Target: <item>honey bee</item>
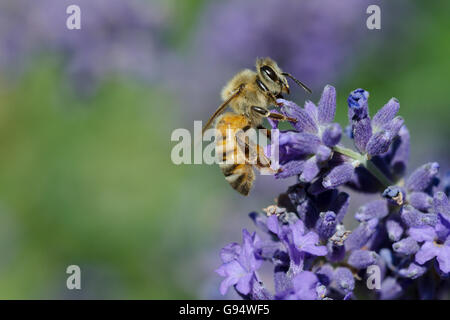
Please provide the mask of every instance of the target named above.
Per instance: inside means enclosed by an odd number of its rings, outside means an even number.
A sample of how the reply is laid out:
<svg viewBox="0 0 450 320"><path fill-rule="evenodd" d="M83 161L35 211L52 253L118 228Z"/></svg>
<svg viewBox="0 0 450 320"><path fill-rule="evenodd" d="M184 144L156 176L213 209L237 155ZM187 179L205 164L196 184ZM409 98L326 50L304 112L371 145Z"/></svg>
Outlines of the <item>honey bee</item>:
<svg viewBox="0 0 450 320"><path fill-rule="evenodd" d="M271 168L271 162L264 153L263 148L248 138L245 134L250 128L263 129L262 122L264 118L268 118L281 121L290 121L295 122L296 120L277 113L270 112L268 108L273 105L277 105L277 98L283 98L282 94L290 94L287 78L291 79L306 91L312 93L309 88L290 74L282 71L275 61L270 58L257 58L256 63L256 71L245 69L237 73L223 88L221 94L223 102L214 113L203 128L202 135L215 119L215 127L220 134L216 142L216 155L222 154L222 161L219 165L226 179L234 189L245 196L249 194L255 178L254 167L261 171L265 171L273 174L277 172ZM232 108L232 112L221 114L228 106ZM226 160L231 156L233 157L233 162ZM248 161L252 157L257 161ZM237 161L243 157L245 161ZM235 133L230 136L229 132Z"/></svg>

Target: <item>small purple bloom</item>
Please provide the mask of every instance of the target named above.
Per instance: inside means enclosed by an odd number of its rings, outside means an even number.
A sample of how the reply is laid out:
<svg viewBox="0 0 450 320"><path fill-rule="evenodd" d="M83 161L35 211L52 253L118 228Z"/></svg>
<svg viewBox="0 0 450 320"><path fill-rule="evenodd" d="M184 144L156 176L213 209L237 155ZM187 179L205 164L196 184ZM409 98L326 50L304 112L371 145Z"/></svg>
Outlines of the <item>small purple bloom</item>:
<svg viewBox="0 0 450 320"><path fill-rule="evenodd" d="M445 230L448 231L440 236L439 236L435 228L428 226L420 228L412 228L409 230L410 236L414 239L419 242L424 242L421 247L419 251L415 254L415 261L421 265L432 259L436 257L436 259L439 265L439 269L444 273L450 273L450 229Z"/></svg>
<svg viewBox="0 0 450 320"><path fill-rule="evenodd" d="M242 294L246 295L251 292L253 284L257 280L255 272L261 267L262 261L257 256L255 250L255 244L259 239L255 232L251 235L245 228L243 231L243 244L239 250L235 243L225 247L222 253L223 264L215 271L221 276L226 278L221 282L220 290L221 294L225 295L230 286L235 286L236 290Z"/></svg>
<svg viewBox="0 0 450 320"><path fill-rule="evenodd" d="M291 228L292 234L294 247L297 252L302 253L306 253L317 256L323 256L327 254L327 250L325 246L319 245L319 238L318 234L313 231L306 232L303 222L299 219Z"/></svg>

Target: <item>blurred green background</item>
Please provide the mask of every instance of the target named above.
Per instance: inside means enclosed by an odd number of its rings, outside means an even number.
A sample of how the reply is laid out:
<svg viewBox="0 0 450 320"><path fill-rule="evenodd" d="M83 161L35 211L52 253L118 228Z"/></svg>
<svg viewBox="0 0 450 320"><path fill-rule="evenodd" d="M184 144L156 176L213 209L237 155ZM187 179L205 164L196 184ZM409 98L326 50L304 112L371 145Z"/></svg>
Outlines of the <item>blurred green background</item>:
<svg viewBox="0 0 450 320"><path fill-rule="evenodd" d="M244 23L235 11L248 10L261 17L262 25L273 23L269 18L272 10L264 9L264 2L242 1L243 6L198 0L178 1L138 1L125 5L93 0L97 7L85 1L68 1L80 5L82 12L82 30L66 30L66 3L54 9L50 1L7 0L0 7L0 152L0 299L105 298L145 299L218 298L217 287L219 280L213 270L220 264L219 250L226 243L239 240L241 227L251 227L246 213L267 206L293 180L274 183L272 177L258 177L255 189L249 198L243 198L226 184L217 166L195 165L173 165L169 155L175 143L170 141L171 132L178 126L193 130L192 120L206 120L220 102L219 92L229 76L243 68L252 66L255 46L239 47L236 55L229 55L234 64L213 50L218 38L232 48L237 34L225 31L234 24ZM407 1L393 7L385 1L372 1L382 8L382 30L367 30L365 7L356 11L351 24L344 27L342 39L328 48L330 36L326 15L315 34L303 34L293 23L295 15L284 22L282 6L276 18L293 32L275 33L289 44L303 37L307 40L298 53L286 53L281 45L258 29L242 29L243 33L262 34L251 41L273 41L261 55L268 54L294 67L310 43L341 57L335 64L346 67L321 70L322 65L297 77L312 84L315 93L310 98L301 93L293 99L301 105L306 98L317 101L323 86L329 82L338 89L338 122L346 125L346 98L351 90L360 87L371 92L370 103L372 114L393 96L401 100L400 114L404 117L412 136L412 167L433 160L439 161L443 170L448 169L450 151L448 147L450 106L447 95L450 82L450 3L446 1ZM72 264L80 265L82 273L82 290L67 290L65 269ZM240 51L251 59L249 64L242 64L236 57ZM339 15L341 8L330 8L329 16ZM342 0L342 10L356 9ZM224 24L210 30L211 21ZM308 70L309 64L294 71ZM310 8L312 18L317 8ZM349 45L348 52L339 50ZM322 40L320 32L328 34ZM295 52L296 44L288 49Z"/></svg>

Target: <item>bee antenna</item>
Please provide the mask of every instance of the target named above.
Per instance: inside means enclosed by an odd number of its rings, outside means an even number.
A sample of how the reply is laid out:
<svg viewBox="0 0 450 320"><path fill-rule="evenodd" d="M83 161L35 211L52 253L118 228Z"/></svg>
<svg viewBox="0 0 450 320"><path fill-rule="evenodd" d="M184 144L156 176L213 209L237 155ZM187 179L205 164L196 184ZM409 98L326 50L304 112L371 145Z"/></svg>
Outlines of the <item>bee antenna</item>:
<svg viewBox="0 0 450 320"><path fill-rule="evenodd" d="M312 90L309 88L303 83L295 78L295 77L288 73L283 72L282 75L286 76L292 79L295 83L301 87L306 91L309 93L312 93Z"/></svg>

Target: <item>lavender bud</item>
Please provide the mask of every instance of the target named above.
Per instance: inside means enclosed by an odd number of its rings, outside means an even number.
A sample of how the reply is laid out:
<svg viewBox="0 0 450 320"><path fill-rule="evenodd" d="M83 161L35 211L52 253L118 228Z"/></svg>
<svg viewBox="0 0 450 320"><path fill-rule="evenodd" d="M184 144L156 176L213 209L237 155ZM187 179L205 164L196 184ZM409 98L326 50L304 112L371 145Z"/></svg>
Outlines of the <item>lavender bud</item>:
<svg viewBox="0 0 450 320"><path fill-rule="evenodd" d="M329 147L332 147L339 143L340 139L341 139L342 131L341 126L337 123L333 123L328 125L325 129L322 134L322 140L325 145Z"/></svg>
<svg viewBox="0 0 450 320"><path fill-rule="evenodd" d="M349 96L347 102L348 102L349 112L348 111L350 121L355 120L360 120L364 118L368 117L368 102L369 92L362 89L357 89L352 91Z"/></svg>
<svg viewBox="0 0 450 320"><path fill-rule="evenodd" d="M358 269L364 269L371 265L375 264L378 258L378 256L375 252L371 251L363 250L354 250L350 255L348 259L348 261L349 265Z"/></svg>
<svg viewBox="0 0 450 320"><path fill-rule="evenodd" d="M333 266L329 264L325 264L321 266L320 266L318 270L315 272L320 282L326 286L329 286L333 280L334 272Z"/></svg>
<svg viewBox="0 0 450 320"><path fill-rule="evenodd" d="M364 153L366 149L366 146L368 142L372 135L372 130L370 118L363 118L363 119L356 121L353 122L352 127L352 131L356 148L362 153Z"/></svg>
<svg viewBox="0 0 450 320"><path fill-rule="evenodd" d="M354 166L350 163L346 162L333 168L324 178L322 182L322 185L327 189L329 189L334 188L347 182L350 181L353 175L354 170Z"/></svg>
<svg viewBox="0 0 450 320"><path fill-rule="evenodd" d="M388 220L386 223L386 227L390 241L399 241L403 233L403 228L400 223L394 220Z"/></svg>
<svg viewBox="0 0 450 320"><path fill-rule="evenodd" d="M383 218L388 215L389 212L387 204L387 201L383 200L376 200L369 202L359 208L355 214L355 218L359 221L361 222L363 221L367 221L373 218L379 218L379 219Z"/></svg>
<svg viewBox="0 0 450 320"><path fill-rule="evenodd" d="M388 151L389 147L393 140L395 136L391 135L390 131L384 130L381 131L377 132L373 135L371 137L367 143L366 148L367 153L372 156L380 155Z"/></svg>
<svg viewBox="0 0 450 320"><path fill-rule="evenodd" d="M283 104L281 108L282 113L289 117L295 118L298 122L292 123L295 129L300 132L306 132L315 134L318 132L318 128L315 122L305 110L301 108L296 104L294 102L282 99L277 99L277 103L278 102Z"/></svg>
<svg viewBox="0 0 450 320"><path fill-rule="evenodd" d="M345 247L344 245L339 245L333 242L334 241L329 241L327 244L328 251L327 258L330 262L337 262L343 260L345 257L346 252Z"/></svg>
<svg viewBox="0 0 450 320"><path fill-rule="evenodd" d="M424 266L421 266L413 262L406 268L402 269L399 270L398 274L403 277L412 279L416 279L423 275L426 271L428 269Z"/></svg>
<svg viewBox="0 0 450 320"><path fill-rule="evenodd" d="M354 278L352 273L348 268L342 267L338 267L334 272L333 279L336 286L338 290L347 293L351 291L353 291L355 284Z"/></svg>
<svg viewBox="0 0 450 320"><path fill-rule="evenodd" d="M332 236L335 232L337 223L336 219L336 215L335 213L331 211L326 211L328 212L321 212L319 216L319 218L316 224L316 230L321 240L326 240Z"/></svg>
<svg viewBox="0 0 450 320"><path fill-rule="evenodd" d="M370 239L375 232L377 228L378 223L378 219L373 219L366 222L362 222L358 227L354 229L345 242L345 246L347 251L349 251L362 248Z"/></svg>
<svg viewBox="0 0 450 320"><path fill-rule="evenodd" d="M412 238L411 237L407 237L393 244L392 247L395 252L406 255L410 255L414 254L419 250L419 246L417 242Z"/></svg>
<svg viewBox="0 0 450 320"><path fill-rule="evenodd" d="M286 163L287 164L282 165L282 171L275 174L275 178L278 179L282 179L301 174L303 170L304 165L306 161L304 160L294 160Z"/></svg>
<svg viewBox="0 0 450 320"><path fill-rule="evenodd" d="M406 188L411 191L423 191L432 183L433 179L437 174L439 170L439 164L435 162L431 162L433 163L428 163L423 165L414 171L410 176L406 182Z"/></svg>
<svg viewBox="0 0 450 320"><path fill-rule="evenodd" d="M410 205L404 205L401 210L401 219L407 226L412 227L434 226L437 221L437 215L433 213L423 213L414 208Z"/></svg>
<svg viewBox="0 0 450 320"><path fill-rule="evenodd" d="M397 116L385 125L384 124L383 129L389 132L394 139L398 134L400 130L404 123L404 119L402 117L398 116Z"/></svg>
<svg viewBox="0 0 450 320"><path fill-rule="evenodd" d="M317 162L317 157L313 156L306 161L303 167L303 169L302 173L299 178L301 182L310 182L316 177L320 170L319 166Z"/></svg>
<svg viewBox="0 0 450 320"><path fill-rule="evenodd" d="M389 186L389 187L385 189L382 195L384 197L390 200L391 203L400 206L404 204L405 198L405 193L403 189L399 187L395 186Z"/></svg>
<svg viewBox="0 0 450 320"><path fill-rule="evenodd" d="M447 226L450 226L450 204L447 197L444 192L436 192L433 199L433 206L435 213L437 213L441 218L444 222L446 222Z"/></svg>
<svg viewBox="0 0 450 320"><path fill-rule="evenodd" d="M334 87L327 85L324 89L322 95L318 104L318 119L321 124L326 123L332 122L335 116L336 104L336 91Z"/></svg>
<svg viewBox="0 0 450 320"><path fill-rule="evenodd" d="M399 101L395 98L391 98L386 105L385 105L377 112L373 118L372 122L376 127L381 128L386 124L388 123L394 118L398 111L400 107Z"/></svg>
<svg viewBox="0 0 450 320"><path fill-rule="evenodd" d="M312 119L316 122L317 122L318 116L318 112L317 108L314 103L309 100L308 100L306 101L305 102L304 109L308 114L311 118Z"/></svg>
<svg viewBox="0 0 450 320"><path fill-rule="evenodd" d="M316 157L319 162L323 162L327 161L331 158L332 154L332 150L326 146L322 145L318 148L316 155Z"/></svg>
<svg viewBox="0 0 450 320"><path fill-rule="evenodd" d="M431 197L427 194L423 192L413 192L409 194L408 195L408 202L415 208L422 211L427 211L432 207L433 203L433 198Z"/></svg>
<svg viewBox="0 0 450 320"><path fill-rule="evenodd" d="M399 136L394 143L395 147L395 150L391 160L391 166L394 174L396 174L400 176L404 174L405 171L408 164L410 151L410 135L408 130L404 124L399 131L398 136Z"/></svg>

